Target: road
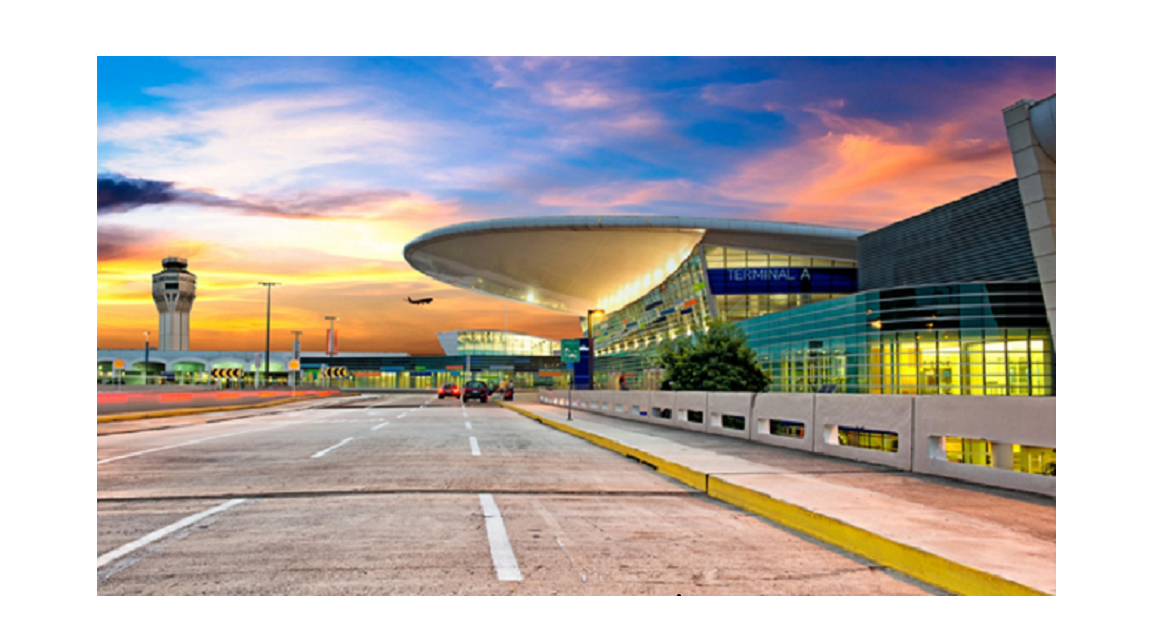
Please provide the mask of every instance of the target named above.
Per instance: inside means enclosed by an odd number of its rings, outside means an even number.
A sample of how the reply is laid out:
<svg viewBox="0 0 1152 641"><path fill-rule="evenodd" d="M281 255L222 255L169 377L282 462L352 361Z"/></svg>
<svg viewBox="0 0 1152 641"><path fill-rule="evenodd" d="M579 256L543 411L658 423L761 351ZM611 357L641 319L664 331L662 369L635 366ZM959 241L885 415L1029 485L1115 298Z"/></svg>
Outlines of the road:
<svg viewBox="0 0 1152 641"><path fill-rule="evenodd" d="M704 496L633 461L499 407L410 395L384 395L331 401L329 405L147 431L112 434L97 438L97 592L101 595L179 594L184 595L657 595L936 594L932 589Z"/></svg>

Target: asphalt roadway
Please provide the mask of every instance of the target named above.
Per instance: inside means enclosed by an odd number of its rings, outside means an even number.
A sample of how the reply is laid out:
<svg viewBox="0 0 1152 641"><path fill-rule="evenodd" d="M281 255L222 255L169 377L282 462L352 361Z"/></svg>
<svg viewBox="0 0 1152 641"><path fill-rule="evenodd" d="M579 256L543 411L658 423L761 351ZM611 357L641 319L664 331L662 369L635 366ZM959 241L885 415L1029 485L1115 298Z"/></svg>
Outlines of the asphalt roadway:
<svg viewBox="0 0 1152 641"><path fill-rule="evenodd" d="M943 592L711 498L644 465L495 405L394 394L304 401L274 408L130 422L97 438L97 594L104 595L915 595Z"/></svg>

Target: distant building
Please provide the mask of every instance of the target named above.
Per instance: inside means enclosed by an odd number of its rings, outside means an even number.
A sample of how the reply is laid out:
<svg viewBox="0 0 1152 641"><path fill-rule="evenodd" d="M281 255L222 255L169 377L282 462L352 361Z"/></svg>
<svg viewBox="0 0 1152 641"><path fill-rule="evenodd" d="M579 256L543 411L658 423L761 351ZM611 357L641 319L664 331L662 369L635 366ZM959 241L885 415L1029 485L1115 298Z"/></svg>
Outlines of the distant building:
<svg viewBox="0 0 1152 641"><path fill-rule="evenodd" d="M532 356L553 356L560 348L560 342L556 340L514 332L501 330L474 329L470 330L456 330L445 332L438 332L437 336L446 356L469 355L509 355Z"/></svg>
<svg viewBox="0 0 1152 641"><path fill-rule="evenodd" d="M162 261L163 271L152 275L153 288L153 297L159 313L159 333L157 349L165 351L185 351L189 349L190 322L190 311L196 295L196 276L187 270L188 262L186 258L168 257Z"/></svg>

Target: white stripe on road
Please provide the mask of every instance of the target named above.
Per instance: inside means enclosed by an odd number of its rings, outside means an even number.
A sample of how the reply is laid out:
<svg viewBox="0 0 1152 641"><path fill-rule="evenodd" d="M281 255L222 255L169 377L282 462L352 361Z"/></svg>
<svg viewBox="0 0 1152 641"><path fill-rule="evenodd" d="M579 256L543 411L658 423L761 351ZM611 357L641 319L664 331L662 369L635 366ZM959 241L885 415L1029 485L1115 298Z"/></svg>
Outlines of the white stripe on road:
<svg viewBox="0 0 1152 641"><path fill-rule="evenodd" d="M148 453L181 447L204 442L220 438L241 434L245 434L283 427L283 425L270 426L206 437L172 445L148 449L97 461L97 466L109 462L137 456Z"/></svg>
<svg viewBox="0 0 1152 641"><path fill-rule="evenodd" d="M98 557L97 562L97 569L138 549L170 534L191 525L195 522L249 500L245 498L229 500L222 504L199 513L185 518L164 528L155 531L143 537Z"/></svg>
<svg viewBox="0 0 1152 641"><path fill-rule="evenodd" d="M408 413L409 412L405 412L403 413L402 413L396 418L400 419L405 417Z"/></svg>
<svg viewBox="0 0 1152 641"><path fill-rule="evenodd" d="M384 427L388 425L390 423L386 422L384 422L380 424L373 427L372 427L370 431L375 431Z"/></svg>
<svg viewBox="0 0 1152 641"><path fill-rule="evenodd" d="M471 448L472 455L476 456L480 456L481 454L478 443L477 439L474 437L469 437Z"/></svg>
<svg viewBox="0 0 1152 641"><path fill-rule="evenodd" d="M487 530L491 553L498 580L505 581L519 581L523 580L499 510L491 494L480 494L479 496Z"/></svg>
<svg viewBox="0 0 1152 641"><path fill-rule="evenodd" d="M339 443L323 450L312 455L311 458L319 458L336 449L344 445L353 440L353 437L348 437L343 440Z"/></svg>
<svg viewBox="0 0 1152 641"><path fill-rule="evenodd" d="M466 429L471 430L472 430L472 425L470 421L466 421L465 423Z"/></svg>

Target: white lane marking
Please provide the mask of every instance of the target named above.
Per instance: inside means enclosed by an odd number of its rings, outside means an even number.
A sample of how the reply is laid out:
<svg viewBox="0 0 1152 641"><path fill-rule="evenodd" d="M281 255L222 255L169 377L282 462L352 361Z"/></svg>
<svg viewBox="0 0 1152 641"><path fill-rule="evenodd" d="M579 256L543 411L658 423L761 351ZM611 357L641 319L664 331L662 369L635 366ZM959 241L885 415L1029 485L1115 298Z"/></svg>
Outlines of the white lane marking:
<svg viewBox="0 0 1152 641"><path fill-rule="evenodd" d="M469 437L471 447L472 455L477 456L481 455L477 439L474 437Z"/></svg>
<svg viewBox="0 0 1152 641"><path fill-rule="evenodd" d="M492 559L498 580L505 581L519 581L523 580L499 510L491 494L479 494L480 501L486 525Z"/></svg>
<svg viewBox="0 0 1152 641"><path fill-rule="evenodd" d="M573 566L576 568L583 582L587 583L587 577L577 563L561 540L559 536L556 536L555 539L558 544L563 550L568 557Z"/></svg>
<svg viewBox="0 0 1152 641"><path fill-rule="evenodd" d="M222 504L188 517L168 526L155 531L143 537L97 557L97 569L140 548L188 526L202 519L245 502L250 499L242 498L230 500Z"/></svg>
<svg viewBox="0 0 1152 641"><path fill-rule="evenodd" d="M467 430L472 430L472 424L470 421L466 421L465 424Z"/></svg>
<svg viewBox="0 0 1152 641"><path fill-rule="evenodd" d="M201 438L176 444L144 450L101 460L97 461L97 466L109 462L137 456L148 453L181 447L204 442L233 435L245 434L283 427L286 425L274 425L249 430L245 430Z"/></svg>
<svg viewBox="0 0 1152 641"><path fill-rule="evenodd" d="M312 455L311 458L319 458L336 449L344 445L353 440L353 437L348 437L343 440L339 443L330 447L320 451Z"/></svg>
<svg viewBox="0 0 1152 641"><path fill-rule="evenodd" d="M384 422L380 424L373 427L372 427L370 431L375 431L380 429L390 424L388 422Z"/></svg>
<svg viewBox="0 0 1152 641"><path fill-rule="evenodd" d="M396 418L400 419L405 417L408 413L409 412L405 412L403 413L402 413Z"/></svg>

